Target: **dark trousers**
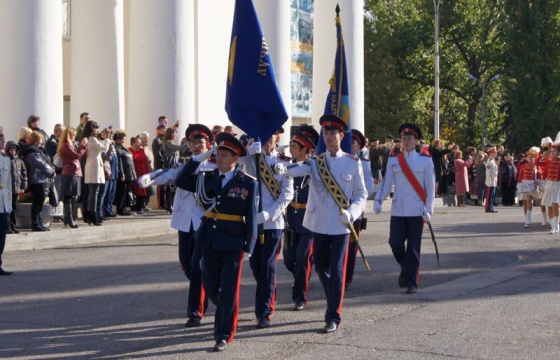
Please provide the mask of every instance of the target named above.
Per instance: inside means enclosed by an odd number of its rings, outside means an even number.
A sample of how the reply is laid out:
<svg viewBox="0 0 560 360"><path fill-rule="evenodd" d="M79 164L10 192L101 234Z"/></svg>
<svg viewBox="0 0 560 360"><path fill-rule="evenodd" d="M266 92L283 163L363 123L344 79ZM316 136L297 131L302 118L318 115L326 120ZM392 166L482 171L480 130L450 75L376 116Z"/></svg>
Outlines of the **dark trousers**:
<svg viewBox="0 0 560 360"><path fill-rule="evenodd" d="M485 207L485 211L488 212L493 212L494 210L494 205L496 194L496 187L486 187L486 192L485 199L486 197Z"/></svg>
<svg viewBox="0 0 560 360"><path fill-rule="evenodd" d="M5 247L7 230L8 230L8 214L6 213L0 213L0 269L2 266L2 255Z"/></svg>
<svg viewBox="0 0 560 360"><path fill-rule="evenodd" d="M511 206L515 204L515 196L516 186L511 184L503 183L501 187L502 197L502 205L507 206Z"/></svg>
<svg viewBox="0 0 560 360"><path fill-rule="evenodd" d="M98 218L103 219L104 217L103 207L104 199L106 195L106 192L107 182L99 185L99 190L96 205L96 210Z"/></svg>
<svg viewBox="0 0 560 360"><path fill-rule="evenodd" d="M278 257L280 250L280 246L282 230L264 230L264 241L263 245L258 239L253 252L250 258L250 265L255 279L257 283L255 301L255 314L257 319L266 318L270 320L275 310L276 284L276 269Z"/></svg>
<svg viewBox="0 0 560 360"><path fill-rule="evenodd" d="M350 237L348 252L348 256L346 269L345 286L348 288L352 284L356 261L358 250L357 243ZM357 219L353 224L355 230L357 235L359 236L362 224L362 219Z"/></svg>
<svg viewBox="0 0 560 360"><path fill-rule="evenodd" d="M118 180L116 185L115 204L117 211L118 214L121 214L127 212L126 207L126 202L127 194L129 190L129 182L125 181L122 181Z"/></svg>
<svg viewBox="0 0 560 360"><path fill-rule="evenodd" d="M408 217L391 216L390 225L390 232L389 243L393 253L394 257L401 267L401 273L405 280L405 286L412 286L417 287L418 285L420 271L419 271L421 252L421 245L423 226L423 220L422 216Z"/></svg>
<svg viewBox="0 0 560 360"><path fill-rule="evenodd" d="M46 198L46 188L47 184L38 183L40 184L33 184L28 187L31 189L32 194L31 215L31 224L32 228L36 229L44 227L43 226L42 211L44 202Z"/></svg>
<svg viewBox="0 0 560 360"><path fill-rule="evenodd" d="M89 183L87 184L88 190L87 201L87 205L86 209L93 214L97 215L97 209L98 197L100 189L101 184L93 183Z"/></svg>
<svg viewBox="0 0 560 360"><path fill-rule="evenodd" d="M206 247L203 251L203 271L204 287L209 298L216 306L214 330L214 336L215 340L224 340L228 342L232 342L236 331L239 306L239 289L240 285L243 260L243 251L219 251Z"/></svg>
<svg viewBox="0 0 560 360"><path fill-rule="evenodd" d="M190 280L187 310L187 316L190 318L202 318L208 306L208 302L203 285L203 274L202 247L195 241L194 232L191 224L191 231L188 232L178 231L178 251L180 264L186 276Z"/></svg>
<svg viewBox="0 0 560 360"><path fill-rule="evenodd" d="M292 274L294 278L294 282L292 288L292 298L295 304L296 303L302 302L306 304L308 301L307 297L308 291L308 284L313 262L312 253L313 233L297 233L291 230L290 235L284 234L290 237L285 244L283 251L284 263L286 267Z"/></svg>
<svg viewBox="0 0 560 360"><path fill-rule="evenodd" d="M19 203L19 194L13 194L12 197L12 211L9 215L9 226L13 229L15 229L17 224L16 223L17 208Z"/></svg>
<svg viewBox="0 0 560 360"><path fill-rule="evenodd" d="M325 315L325 323L335 322L338 326L341 320L344 292L344 286L348 246L349 238L349 234L330 235L314 233L313 246L313 255L315 263L315 268L325 292L327 303L327 309Z"/></svg>

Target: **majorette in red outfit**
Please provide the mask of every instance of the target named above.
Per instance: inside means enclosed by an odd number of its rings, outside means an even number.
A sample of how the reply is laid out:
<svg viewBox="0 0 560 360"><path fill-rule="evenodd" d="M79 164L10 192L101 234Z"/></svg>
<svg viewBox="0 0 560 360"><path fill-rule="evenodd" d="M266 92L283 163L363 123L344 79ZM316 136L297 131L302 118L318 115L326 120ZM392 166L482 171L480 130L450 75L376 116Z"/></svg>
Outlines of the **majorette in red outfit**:
<svg viewBox="0 0 560 360"><path fill-rule="evenodd" d="M560 148L560 131L556 137L556 138L549 151L549 159L546 163L546 183L543 196L540 204L548 207L549 218L551 218L551 228L550 233L553 234L559 232L559 213L558 204L560 201L560 158L558 157Z"/></svg>
<svg viewBox="0 0 560 360"><path fill-rule="evenodd" d="M535 162L535 157L538 157L540 150L538 147L532 147L525 153L525 161L520 166L518 177L518 184L517 184L519 200L524 200L525 228L529 228L531 224L532 205L533 199L538 198L538 186L537 182L540 176L539 173L539 168Z"/></svg>

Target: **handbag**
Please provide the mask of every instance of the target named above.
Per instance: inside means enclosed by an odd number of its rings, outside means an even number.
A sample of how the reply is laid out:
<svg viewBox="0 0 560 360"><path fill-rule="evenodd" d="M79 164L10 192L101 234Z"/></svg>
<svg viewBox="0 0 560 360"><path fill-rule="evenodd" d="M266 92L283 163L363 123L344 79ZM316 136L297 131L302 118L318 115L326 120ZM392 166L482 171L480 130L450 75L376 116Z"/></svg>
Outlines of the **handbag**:
<svg viewBox="0 0 560 360"><path fill-rule="evenodd" d="M53 165L58 168L62 168L63 166L63 164L61 156L57 153L56 153L53 158Z"/></svg>
<svg viewBox="0 0 560 360"><path fill-rule="evenodd" d="M132 207L136 205L136 197L131 190L127 192L127 196L126 203L127 201L127 206Z"/></svg>

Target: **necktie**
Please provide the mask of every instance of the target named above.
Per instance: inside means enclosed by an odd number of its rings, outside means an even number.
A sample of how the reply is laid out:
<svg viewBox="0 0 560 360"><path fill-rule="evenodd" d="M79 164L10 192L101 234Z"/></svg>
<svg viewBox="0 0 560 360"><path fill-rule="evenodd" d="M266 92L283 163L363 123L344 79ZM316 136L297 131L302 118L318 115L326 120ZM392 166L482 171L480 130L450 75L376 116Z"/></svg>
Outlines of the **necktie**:
<svg viewBox="0 0 560 360"><path fill-rule="evenodd" d="M218 192L220 192L222 188L222 184L223 180L225 177L224 173L223 175L222 173L219 178L218 188Z"/></svg>

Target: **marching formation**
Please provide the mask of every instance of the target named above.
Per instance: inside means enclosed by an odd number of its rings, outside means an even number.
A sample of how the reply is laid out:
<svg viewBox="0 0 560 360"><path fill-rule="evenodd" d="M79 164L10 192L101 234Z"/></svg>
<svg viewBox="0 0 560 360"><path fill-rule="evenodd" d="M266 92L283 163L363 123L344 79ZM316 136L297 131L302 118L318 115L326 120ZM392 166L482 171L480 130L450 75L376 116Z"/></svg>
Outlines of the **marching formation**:
<svg viewBox="0 0 560 360"><path fill-rule="evenodd" d="M272 326L276 302L276 274L279 255L283 254L284 264L293 276L292 297L294 311L303 311L307 305L308 284L314 266L324 290L326 302L323 333L335 332L342 325L344 296L351 284L359 246L359 234L367 222L363 217L367 198L374 192L374 182L369 159L360 151L367 143L360 131L352 130L352 154L343 152L340 146L349 126L340 118L331 114L320 117L321 134L307 124L294 129L289 145L291 159L279 151L277 145L284 130L280 127L266 142L260 143L243 136L239 139L230 133L211 130L200 124L189 126L185 134L189 154L170 169L153 171L138 178L138 183L142 188L174 182L177 189L173 201L171 226L178 230L180 264L190 282L185 327L199 327L210 300L216 305L214 327L215 351L225 350L235 337L239 307L239 291L243 262L247 258L255 281L254 312L257 330ZM379 213L381 204L388 196L391 182L395 184L394 190L390 242L396 260L401 267L398 283L409 294L414 293L418 285L420 248L423 223L429 220L433 207L435 177L430 157L416 152L416 146L422 134L414 124L405 124L398 130L403 139L402 160L396 155L390 157L386 179L376 198L375 209ZM315 154L320 141L324 141L326 152ZM419 202L412 207L403 204L412 202ZM405 175L407 166L412 178Z"/></svg>

